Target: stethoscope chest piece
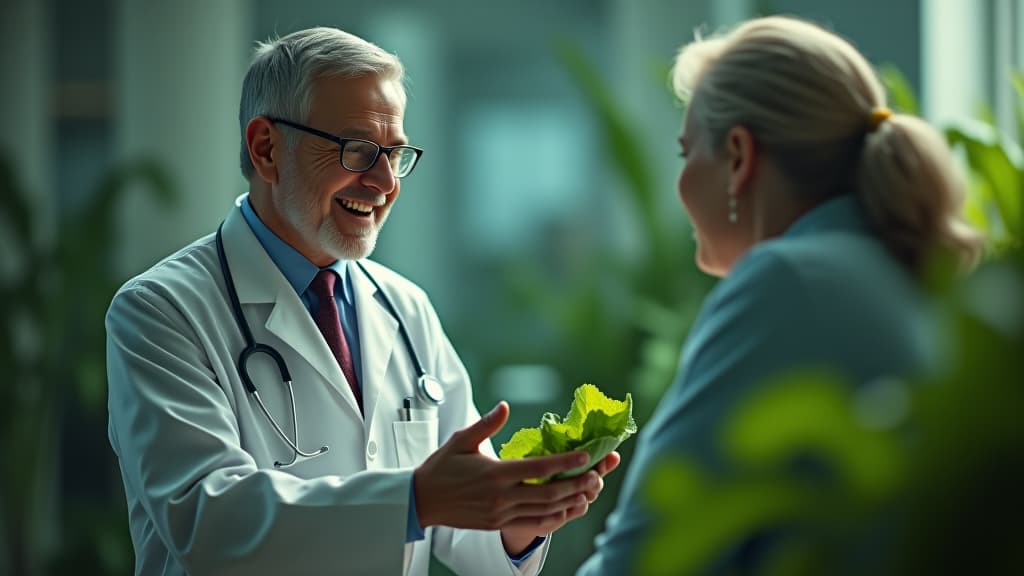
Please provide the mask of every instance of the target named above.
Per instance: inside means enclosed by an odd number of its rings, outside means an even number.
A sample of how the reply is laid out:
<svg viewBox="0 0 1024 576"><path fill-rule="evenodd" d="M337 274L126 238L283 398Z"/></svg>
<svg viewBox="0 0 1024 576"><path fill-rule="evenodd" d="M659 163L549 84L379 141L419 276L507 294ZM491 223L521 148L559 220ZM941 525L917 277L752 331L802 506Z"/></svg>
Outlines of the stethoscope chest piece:
<svg viewBox="0 0 1024 576"><path fill-rule="evenodd" d="M439 380L428 374L424 374L419 377L417 387L417 394L424 403L431 406L439 406L444 403L445 399L444 389Z"/></svg>

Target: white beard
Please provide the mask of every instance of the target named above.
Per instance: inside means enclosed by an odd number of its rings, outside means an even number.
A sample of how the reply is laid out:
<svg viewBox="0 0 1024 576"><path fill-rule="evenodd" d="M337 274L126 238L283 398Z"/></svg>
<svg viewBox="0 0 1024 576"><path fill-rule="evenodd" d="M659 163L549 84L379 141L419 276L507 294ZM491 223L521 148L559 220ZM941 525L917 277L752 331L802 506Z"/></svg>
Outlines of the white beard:
<svg viewBox="0 0 1024 576"><path fill-rule="evenodd" d="M368 257L375 250L379 229L387 218L381 220L380 225L372 224L366 226L359 235L344 235L337 227L333 219L328 217L318 223L319 199L304 192L307 188L304 181L296 174L294 162L286 162L281 167L279 184L280 198L278 203L284 220L303 237L305 243L316 246L331 257L342 260L356 260Z"/></svg>

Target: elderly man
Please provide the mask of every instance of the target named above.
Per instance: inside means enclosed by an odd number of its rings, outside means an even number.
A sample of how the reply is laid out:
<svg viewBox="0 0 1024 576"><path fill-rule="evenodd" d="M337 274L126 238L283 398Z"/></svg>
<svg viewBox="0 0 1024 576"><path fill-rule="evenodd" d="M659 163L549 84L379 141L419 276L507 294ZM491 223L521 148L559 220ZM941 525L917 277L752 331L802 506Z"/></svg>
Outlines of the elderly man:
<svg viewBox="0 0 1024 576"><path fill-rule="evenodd" d="M423 151L408 144L403 128L405 101L402 63L373 44L339 30L316 27L261 45L243 83L240 113L242 170L250 184L250 193L231 209L217 232L197 240L122 286L108 311L109 438L118 457L126 492L138 574L427 574L430 551L459 574L536 574L549 550L548 534L585 512L602 487L601 476L619 464L615 453L583 476L538 486L522 482L578 467L587 457L579 453L509 462L496 461L489 439L508 419L505 402L481 418L473 403L469 379L424 292L396 273L366 259L400 191L400 180L414 169Z"/></svg>

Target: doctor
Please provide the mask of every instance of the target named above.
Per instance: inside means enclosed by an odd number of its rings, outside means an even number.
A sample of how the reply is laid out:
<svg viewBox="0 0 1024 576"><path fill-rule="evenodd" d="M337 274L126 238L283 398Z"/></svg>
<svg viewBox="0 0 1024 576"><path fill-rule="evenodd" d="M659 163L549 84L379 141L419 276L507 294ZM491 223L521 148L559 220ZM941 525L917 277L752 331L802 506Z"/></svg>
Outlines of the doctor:
<svg viewBox="0 0 1024 576"><path fill-rule="evenodd" d="M505 402L481 418L473 404L469 379L425 294L409 281L368 259L380 229L422 151L409 145L403 129L405 98L402 63L373 44L335 29L315 28L260 45L244 80L240 109L242 168L251 192L230 210L217 232L196 241L122 286L108 310L109 439L118 458L127 498L137 574L426 574L431 552L459 574L537 574L549 549L551 532L584 513L603 488L601 477L619 464L615 453L583 476L536 487L521 481L570 469L587 460L581 452L512 462L497 462L488 439L507 421Z"/></svg>

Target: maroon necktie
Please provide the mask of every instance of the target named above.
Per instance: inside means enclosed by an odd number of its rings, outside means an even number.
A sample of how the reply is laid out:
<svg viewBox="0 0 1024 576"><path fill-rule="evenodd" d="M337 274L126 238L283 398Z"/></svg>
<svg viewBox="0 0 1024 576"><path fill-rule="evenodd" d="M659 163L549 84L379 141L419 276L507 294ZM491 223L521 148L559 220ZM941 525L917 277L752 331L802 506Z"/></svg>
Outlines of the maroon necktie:
<svg viewBox="0 0 1024 576"><path fill-rule="evenodd" d="M340 320L339 312L334 295L334 288L337 276L333 270L323 269L316 275L309 288L316 297L318 302L317 309L314 318L315 322L331 350L351 388L352 392L361 411L362 407L361 391L356 377L351 354Z"/></svg>

